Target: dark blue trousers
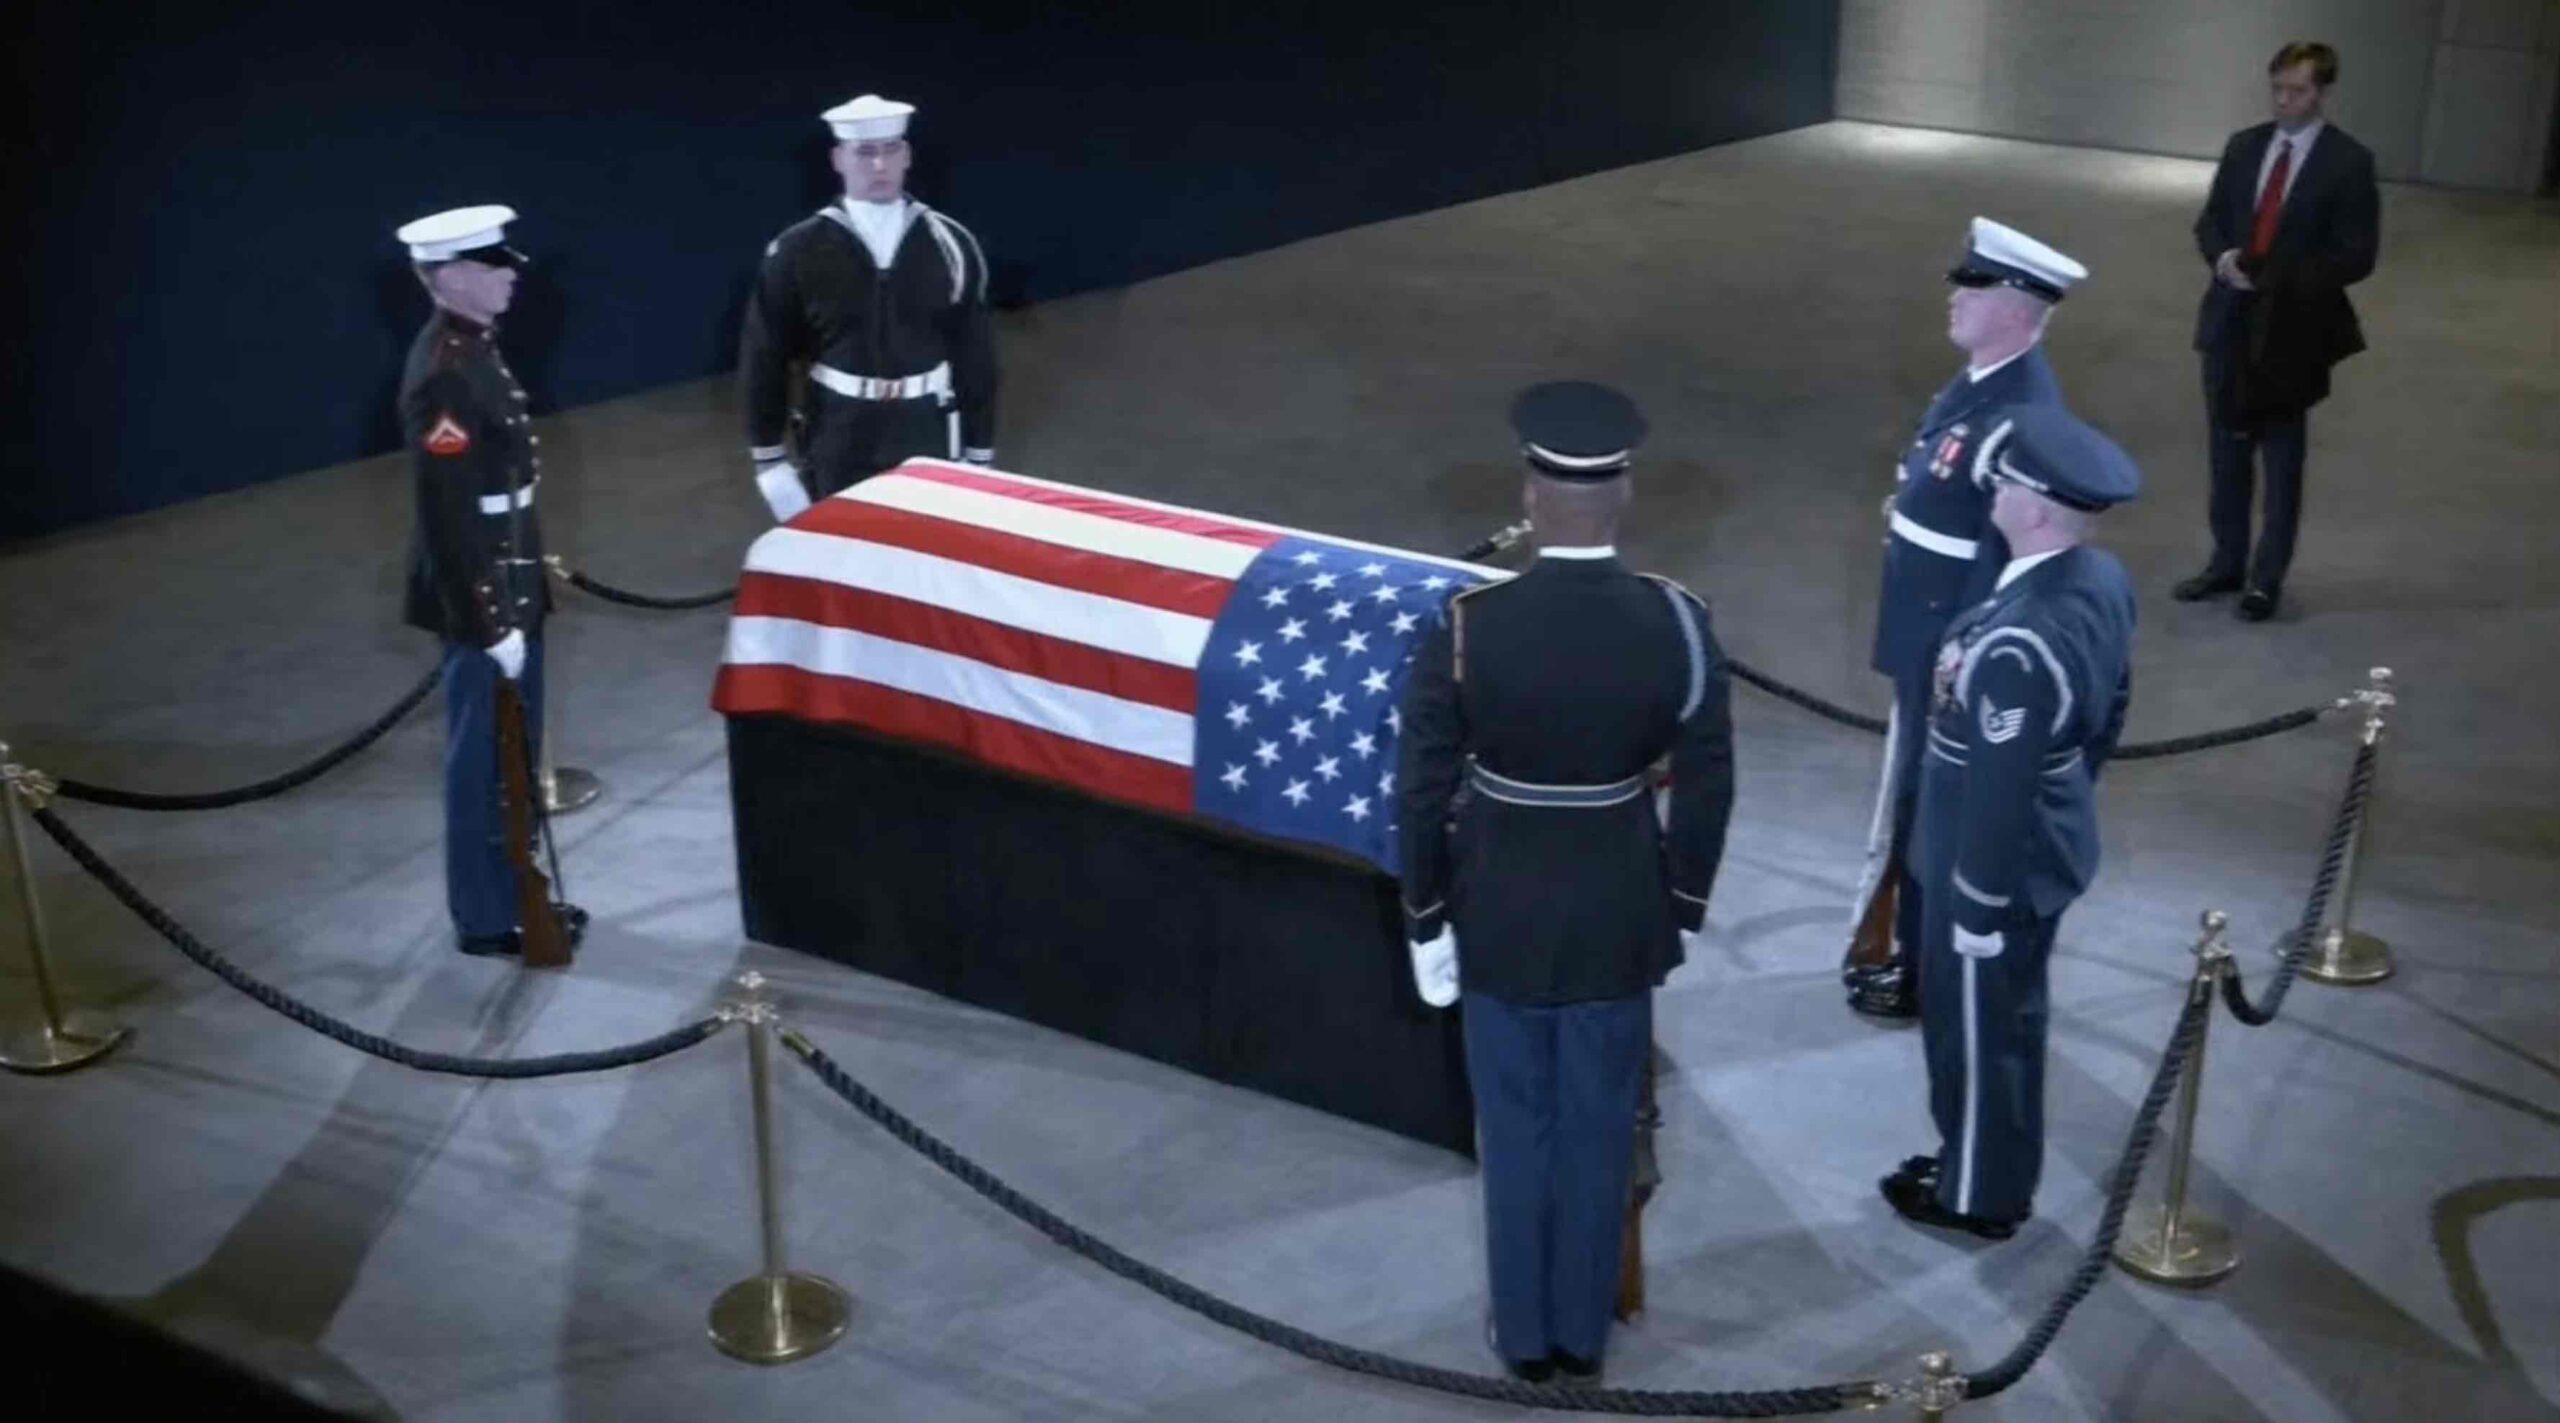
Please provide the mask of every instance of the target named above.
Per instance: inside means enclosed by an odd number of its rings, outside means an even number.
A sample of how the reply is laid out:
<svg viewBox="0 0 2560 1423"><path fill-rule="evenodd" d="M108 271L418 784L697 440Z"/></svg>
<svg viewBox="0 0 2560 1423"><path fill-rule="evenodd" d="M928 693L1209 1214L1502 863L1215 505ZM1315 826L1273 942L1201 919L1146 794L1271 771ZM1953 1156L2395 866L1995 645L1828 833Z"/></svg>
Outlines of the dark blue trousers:
<svg viewBox="0 0 2560 1423"><path fill-rule="evenodd" d="M1525 1006L1469 991L1463 1001L1465 1047L1477 1114L1496 1348L1507 1360L1541 1360L1556 1348L1593 1361L1603 1356L1619 1278L1623 1215L1631 1187L1635 1120L1651 1045L1651 994L1550 1006Z"/></svg>
<svg viewBox="0 0 2560 1423"><path fill-rule="evenodd" d="M2202 362L2209 427L2210 500L2208 517L2214 544L2209 570L2217 576L2241 577L2249 587L2279 595L2293 555L2301 509L2307 448L2307 416L2297 411L2288 418L2245 420L2235 408L2232 367L2246 333L2236 328L2203 352ZM2265 485L2263 520L2253 554L2251 539L2257 467L2264 465Z"/></svg>
<svg viewBox="0 0 2560 1423"><path fill-rule="evenodd" d="M1919 791L1921 753L1927 741L1935 661L1915 671L1907 670L1894 678L1896 729L1893 750L1896 797L1892 812L1894 875L1898 878L1893 946L1906 963L1913 963L1917 990L1916 957L1924 930L1924 897L1920 880L1912 873L1910 852Z"/></svg>
<svg viewBox="0 0 2560 1423"><path fill-rule="evenodd" d="M2044 1151L2043 1096L2048 1020L2047 969L2059 920L2022 913L2002 934L2003 950L1996 956L1972 959L1954 951L1951 919L1941 904L1930 906L1921 953L1921 1016L1932 1113L1940 1138L1938 1203L1960 1213L2002 1220L2020 1220L2030 1215Z"/></svg>
<svg viewBox="0 0 2560 1423"><path fill-rule="evenodd" d="M506 855L495 724L495 688L503 678L494 661L479 647L447 643L443 674L447 734L444 774L445 844L449 912L459 938L497 936L518 929L517 881ZM518 688L526 703L527 732L538 756L543 682L543 641L528 638L526 663Z"/></svg>

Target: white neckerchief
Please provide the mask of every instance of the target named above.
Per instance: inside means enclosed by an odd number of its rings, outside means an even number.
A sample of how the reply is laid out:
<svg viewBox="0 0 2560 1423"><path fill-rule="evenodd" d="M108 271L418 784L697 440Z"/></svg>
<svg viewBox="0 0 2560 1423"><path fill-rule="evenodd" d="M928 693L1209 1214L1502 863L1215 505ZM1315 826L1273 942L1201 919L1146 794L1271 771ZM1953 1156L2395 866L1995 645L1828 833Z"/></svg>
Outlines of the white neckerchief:
<svg viewBox="0 0 2560 1423"><path fill-rule="evenodd" d="M2004 567L1995 584L1995 591L2003 589L2036 566L2058 555L2068 549L2053 549L2038 553L2011 559Z"/></svg>
<svg viewBox="0 0 2560 1423"><path fill-rule="evenodd" d="M2325 119L2315 118L2290 134L2278 127L2265 152L2250 198L2253 209L2263 190L2281 146L2290 142L2292 148L2292 156L2282 200L2289 200L2291 189L2299 180L2314 142L2326 126Z"/></svg>
<svg viewBox="0 0 2560 1423"><path fill-rule="evenodd" d="M1977 384L1989 376L2015 361L2034 348L2035 342L2031 341L2028 345L2006 357L1985 367L1968 367L1968 374L1970 381Z"/></svg>
<svg viewBox="0 0 2560 1423"><path fill-rule="evenodd" d="M1563 546L1541 547L1538 551L1539 556L1570 560L1597 560L1617 557L1617 551L1613 545L1595 546Z"/></svg>
<svg viewBox="0 0 2560 1423"><path fill-rule="evenodd" d="M884 270L891 266L911 216L911 204L903 196L886 203L873 203L846 197L839 206L847 215L852 230L874 257L878 266Z"/></svg>

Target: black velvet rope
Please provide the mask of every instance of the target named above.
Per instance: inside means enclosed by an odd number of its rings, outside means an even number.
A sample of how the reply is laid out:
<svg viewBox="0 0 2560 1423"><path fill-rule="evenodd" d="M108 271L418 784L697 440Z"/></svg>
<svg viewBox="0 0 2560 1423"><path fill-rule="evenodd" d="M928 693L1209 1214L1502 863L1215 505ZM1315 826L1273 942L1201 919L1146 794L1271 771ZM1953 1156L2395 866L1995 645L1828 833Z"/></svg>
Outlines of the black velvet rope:
<svg viewBox="0 0 2560 1423"><path fill-rule="evenodd" d="M714 1015L649 1039L609 1049L522 1058L490 1058L455 1055L412 1048L346 1024L253 977L191 933L116 870L49 808L36 808L31 818L76 862L128 908L188 958L264 1006L304 1026L369 1055L421 1071L495 1079L522 1079L594 1072L641 1064L692 1047L720 1031L726 1021Z"/></svg>
<svg viewBox="0 0 2560 1423"><path fill-rule="evenodd" d="M304 765L271 778L229 790L198 793L151 793L100 785L69 778L60 779L57 793L67 798L110 807L157 812L194 811L228 808L277 796L306 785L376 743L427 698L442 678L440 662L386 711L348 740Z"/></svg>
<svg viewBox="0 0 2560 1423"><path fill-rule="evenodd" d="M2235 1018L2249 1026L2263 1026L2274 1021L2301 967L2317 941L2327 908L2356 832L2363 820L2375 772L2376 750L2374 743L2361 741L2307 901L2276 970L2266 986L2262 998L2253 1003L2244 986L2237 963L2230 965L2220 980L2223 1000Z"/></svg>
<svg viewBox="0 0 2560 1423"><path fill-rule="evenodd" d="M1010 1186L885 1103L798 1033L785 1031L783 1041L828 1089L899 1141L1000 1208L1080 1256L1206 1319L1317 1362L1442 1393L1549 1410L1661 1417L1756 1418L1800 1416L1873 1405L1881 1400L1876 1384L1861 1382L1777 1390L1680 1392L1539 1385L1427 1365L1336 1342L1244 1308L1148 1265L1068 1222Z"/></svg>
<svg viewBox="0 0 2560 1423"><path fill-rule="evenodd" d="M704 608L728 601L735 597L737 590L735 586L695 595L672 597L648 595L622 589L595 579L580 570L568 569L562 575L580 590L614 603L644 609L677 611Z"/></svg>

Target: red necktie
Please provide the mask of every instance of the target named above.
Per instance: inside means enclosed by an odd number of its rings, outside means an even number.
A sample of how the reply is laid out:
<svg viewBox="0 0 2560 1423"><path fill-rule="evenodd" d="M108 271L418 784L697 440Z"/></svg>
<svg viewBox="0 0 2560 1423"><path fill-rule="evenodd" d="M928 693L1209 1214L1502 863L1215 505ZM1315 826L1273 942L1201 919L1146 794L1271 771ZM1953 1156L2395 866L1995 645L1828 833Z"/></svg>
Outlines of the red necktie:
<svg viewBox="0 0 2560 1423"><path fill-rule="evenodd" d="M2257 202L2246 256L2253 259L2263 258L2271 248L2276 235L2291 165L2290 139L2279 140L2279 149Z"/></svg>

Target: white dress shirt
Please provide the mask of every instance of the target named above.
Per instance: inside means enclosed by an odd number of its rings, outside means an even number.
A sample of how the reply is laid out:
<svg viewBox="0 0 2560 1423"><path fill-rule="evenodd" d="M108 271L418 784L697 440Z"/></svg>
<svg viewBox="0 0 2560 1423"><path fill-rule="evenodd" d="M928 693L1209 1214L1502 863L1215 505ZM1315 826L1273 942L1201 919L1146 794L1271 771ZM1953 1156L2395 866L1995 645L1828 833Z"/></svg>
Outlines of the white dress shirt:
<svg viewBox="0 0 2560 1423"><path fill-rule="evenodd" d="M2063 549L2053 549L2030 555L2012 558L2003 568L1995 584L1995 592L2005 588L2034 567L2067 550Z"/></svg>
<svg viewBox="0 0 2560 1423"><path fill-rule="evenodd" d="M2292 150L2292 157L2281 202L2289 199L2291 190L2300 178L2314 143L2326 126L2324 119L2315 119L2290 133L2279 127L2262 158L2256 181L2250 189L2250 207L2253 212L2264 191L2268 177L2281 150L2289 143Z"/></svg>
<svg viewBox="0 0 2560 1423"><path fill-rule="evenodd" d="M1541 547L1538 551L1539 556L1571 560L1596 560L1617 557L1617 550L1611 545L1596 546L1567 546Z"/></svg>
<svg viewBox="0 0 2560 1423"><path fill-rule="evenodd" d="M2035 343L2031 341L2027 346L2012 354L1987 366L1979 367L1968 367L1968 375L1970 382L1977 383L2011 363L2033 348Z"/></svg>
<svg viewBox="0 0 2560 1423"><path fill-rule="evenodd" d="M884 203L860 201L848 197L841 204L855 233L874 257L878 266L885 271L894 262L896 252L912 216L912 205L903 197Z"/></svg>

